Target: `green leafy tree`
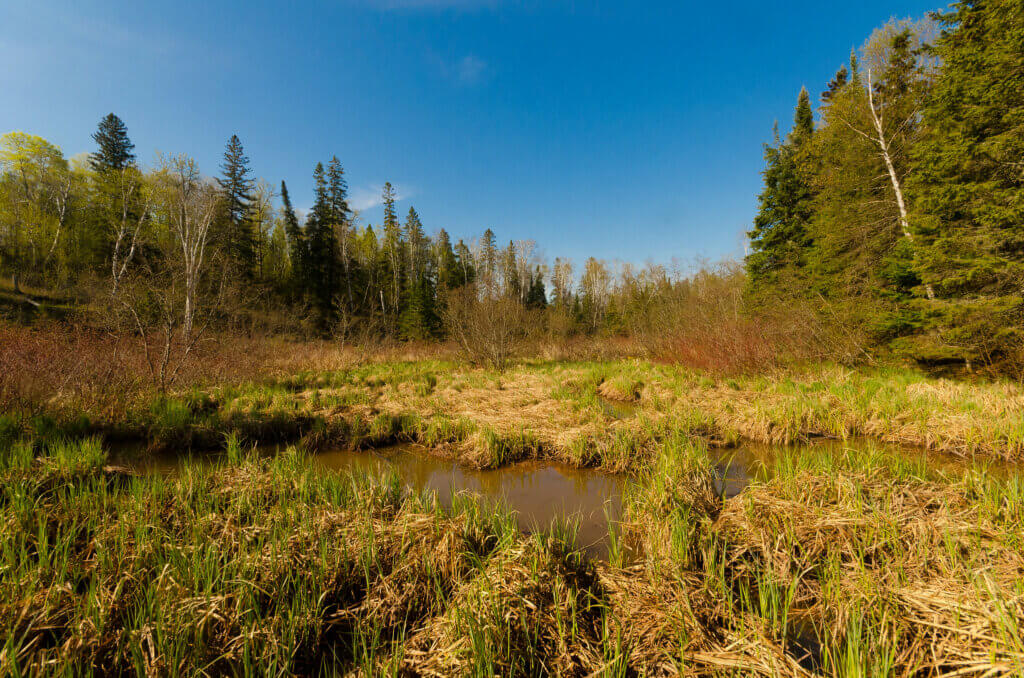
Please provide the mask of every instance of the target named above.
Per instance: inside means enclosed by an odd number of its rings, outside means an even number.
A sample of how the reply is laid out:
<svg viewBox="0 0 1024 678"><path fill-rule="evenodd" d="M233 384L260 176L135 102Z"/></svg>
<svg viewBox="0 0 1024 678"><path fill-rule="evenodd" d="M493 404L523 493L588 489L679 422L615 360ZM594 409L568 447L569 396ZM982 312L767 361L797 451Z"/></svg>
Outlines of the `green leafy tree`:
<svg viewBox="0 0 1024 678"><path fill-rule="evenodd" d="M75 179L60 149L41 137L20 132L11 132L0 137L0 266L10 274L14 290L19 292L21 279L27 276L37 283L43 282L50 264L57 254L68 224Z"/></svg>

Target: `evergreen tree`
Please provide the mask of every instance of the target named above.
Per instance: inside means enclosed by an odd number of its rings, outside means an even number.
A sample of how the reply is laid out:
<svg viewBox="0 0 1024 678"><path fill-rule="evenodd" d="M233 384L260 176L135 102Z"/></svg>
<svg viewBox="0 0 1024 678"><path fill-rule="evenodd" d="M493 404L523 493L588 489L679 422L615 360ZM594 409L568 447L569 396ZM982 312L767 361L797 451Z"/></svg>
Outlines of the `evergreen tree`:
<svg viewBox="0 0 1024 678"><path fill-rule="evenodd" d="M542 271L537 267L530 283L525 305L530 309L536 309L541 310L547 307L546 291L544 284Z"/></svg>
<svg viewBox="0 0 1024 678"><path fill-rule="evenodd" d="M306 233L308 246L307 289L309 290L318 328L324 332L328 331L337 317L336 295L338 288L338 267L337 242L334 230L329 191L323 163L318 163L314 171L315 199L314 204L307 218Z"/></svg>
<svg viewBox="0 0 1024 678"><path fill-rule="evenodd" d="M400 313L400 304L402 296L404 251L401 229L395 208L396 196L393 188L390 182L386 182L383 189L382 198L384 209L383 240L382 246L384 251L385 263L385 274L382 282L386 289L384 296L387 300L386 312L392 322L392 330L394 327L393 322Z"/></svg>
<svg viewBox="0 0 1024 678"><path fill-rule="evenodd" d="M459 278L460 284L458 286L470 284L476 281L477 276L472 254L469 248L461 238L456 245L454 251L459 268L461 277Z"/></svg>
<svg viewBox="0 0 1024 678"><path fill-rule="evenodd" d="M418 281L420 277L426 275L427 252L428 248L427 238L418 214L414 208L410 207L405 224L405 238L408 250L408 274L410 283Z"/></svg>
<svg viewBox="0 0 1024 678"><path fill-rule="evenodd" d="M128 136L126 127L121 119L115 113L110 113L100 121L97 131L91 136L99 147L98 151L90 155L89 162L92 169L97 172L103 172L109 170L122 170L135 162L135 156L132 152L134 147Z"/></svg>
<svg viewBox="0 0 1024 678"><path fill-rule="evenodd" d="M932 285L940 302L932 313L944 345L954 347L952 354L966 360L997 356L1009 346L1020 343L1022 328L1022 288L1024 277L1024 174L1020 170L1024 147L1024 9L1020 0L965 0L954 4L952 11L937 16L944 28L934 50L942 65L923 111L924 138L915 149L915 176L910 186L918 216L916 223L926 243L918 266L924 280Z"/></svg>
<svg viewBox="0 0 1024 678"><path fill-rule="evenodd" d="M344 177L344 171L338 158L334 155L328 165L327 174L329 210L331 220L339 243L339 256L342 268L347 305L350 312L354 311L354 299L352 283L353 273L353 264L349 252L349 225L351 218L351 212L347 200L347 183Z"/></svg>
<svg viewBox="0 0 1024 678"><path fill-rule="evenodd" d="M846 66L842 65L828 84L827 89L821 95L822 99L826 104L831 101L835 94L845 86L849 79L849 72Z"/></svg>
<svg viewBox="0 0 1024 678"><path fill-rule="evenodd" d="M484 233L480 243L480 260L478 266L480 276L487 296L492 298L496 295L497 277L497 252L495 235L489 227Z"/></svg>
<svg viewBox="0 0 1024 678"><path fill-rule="evenodd" d="M307 246L303 230L299 223L291 202L286 184L283 180L281 184L282 207L284 227L284 232L287 239L288 253L291 267L292 287L294 292L301 293L306 284Z"/></svg>
<svg viewBox="0 0 1024 678"><path fill-rule="evenodd" d="M776 133L776 143L765 147L766 168L763 174L766 187L759 197L760 206L750 236L752 252L745 258L752 289L770 289L784 283L782 277L791 277L805 263L804 256L811 243L806 226L812 215L812 187L806 151L814 132L813 114L806 89L801 89L795 113L793 130L785 142L780 142Z"/></svg>
<svg viewBox="0 0 1024 678"><path fill-rule="evenodd" d="M814 119L809 94L806 88L802 88L798 96L798 101L794 116L794 125L791 137L791 143L798 149L804 145L812 136L814 129Z"/></svg>
<svg viewBox="0 0 1024 678"><path fill-rule="evenodd" d="M250 210L253 199L252 193L254 182L250 175L249 160L237 135L232 135L226 146L222 168L223 176L217 179L224 196L225 212L225 238L231 260L238 271L247 277L251 277L255 269L255 240Z"/></svg>
<svg viewBox="0 0 1024 678"><path fill-rule="evenodd" d="M514 243L510 241L507 247L503 252L501 256L502 262L502 274L504 285L504 294L512 299L521 300L523 297L523 286L519 276L517 255Z"/></svg>
<svg viewBox="0 0 1024 678"><path fill-rule="evenodd" d="M446 289L455 289L465 284L465 278L454 251L448 233L442 228L438 233L435 244L435 254L437 274L437 286L439 290Z"/></svg>

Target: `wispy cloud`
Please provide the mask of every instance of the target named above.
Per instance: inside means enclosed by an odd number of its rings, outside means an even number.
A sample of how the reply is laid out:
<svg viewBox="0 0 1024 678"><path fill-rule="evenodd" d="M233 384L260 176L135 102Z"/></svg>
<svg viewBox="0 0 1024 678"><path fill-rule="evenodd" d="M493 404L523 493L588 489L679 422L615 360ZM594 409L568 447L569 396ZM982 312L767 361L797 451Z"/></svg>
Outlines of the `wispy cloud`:
<svg viewBox="0 0 1024 678"><path fill-rule="evenodd" d="M477 84L485 79L489 71L489 66L485 61L473 54L468 54L458 61L455 70L457 80L462 84L471 85Z"/></svg>
<svg viewBox="0 0 1024 678"><path fill-rule="evenodd" d="M482 84L489 80L493 72L491 65L484 59L475 54L469 53L457 58L447 57L429 50L425 56L425 61L443 78L458 85L468 87Z"/></svg>
<svg viewBox="0 0 1024 678"><path fill-rule="evenodd" d="M349 192L349 206L358 211L368 210L382 205L382 197L383 183L379 184L369 184L351 188ZM411 198L416 193L415 189L409 186L392 184L396 195L396 202Z"/></svg>

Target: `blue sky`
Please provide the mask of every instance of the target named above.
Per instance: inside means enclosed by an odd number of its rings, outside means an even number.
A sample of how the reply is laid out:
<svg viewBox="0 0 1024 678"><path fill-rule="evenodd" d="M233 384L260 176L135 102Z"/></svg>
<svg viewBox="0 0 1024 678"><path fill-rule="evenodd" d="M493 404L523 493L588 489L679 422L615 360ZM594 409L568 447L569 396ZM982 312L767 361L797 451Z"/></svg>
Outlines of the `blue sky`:
<svg viewBox="0 0 1024 678"><path fill-rule="evenodd" d="M191 154L209 174L216 173L226 139L237 132L258 175L277 185L284 178L297 205L309 205L312 167L336 154L346 167L354 205L362 208L363 222L380 223L379 188L388 179L400 189L402 213L414 204L430 232L444 227L455 237L472 238L492 227L501 241L533 237L547 256L669 262L738 255L756 208L763 149L776 119L788 127L797 93L805 84L815 98L848 53L889 17L919 16L939 6L933 1L897 0L850 3L733 1L720 3L457 0L161 1L5 0L0 9L0 133L18 129L45 136L70 155L93 148L90 136L102 115L114 110L126 123L141 161L149 164L157 151Z"/></svg>

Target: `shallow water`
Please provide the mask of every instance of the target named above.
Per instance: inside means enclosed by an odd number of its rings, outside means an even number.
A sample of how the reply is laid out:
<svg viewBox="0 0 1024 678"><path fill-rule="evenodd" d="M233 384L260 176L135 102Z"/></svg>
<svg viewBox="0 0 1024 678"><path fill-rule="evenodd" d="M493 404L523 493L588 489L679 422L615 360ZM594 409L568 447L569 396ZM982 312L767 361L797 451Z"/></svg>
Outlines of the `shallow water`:
<svg viewBox="0 0 1024 678"><path fill-rule="evenodd" d="M719 472L719 490L728 498L738 495L753 480L770 478L777 464L800 464L800 458L813 454L826 455L839 459L852 452L869 452L879 455L880 463L902 466L923 478L938 472L945 473L955 477L971 470L984 472L1002 478L1021 473L1022 465L983 457L977 459L876 441L864 438L841 440L821 438L805 443L787 445L775 445L746 442L734 448L714 449L710 451Z"/></svg>
<svg viewBox="0 0 1024 678"><path fill-rule="evenodd" d="M577 469L556 463L528 461L493 470L474 470L464 468L453 462L432 456L424 449L409 444L369 452L341 450L321 453L314 458L322 465L335 471L379 474L394 472L407 485L418 491L434 491L443 507L450 508L453 497L461 493L471 493L508 508L514 513L519 529L525 532L548 528L556 519L569 519L578 525L577 538L579 545L597 557L607 557L610 521L619 522L622 514L622 495L628 479L585 469Z"/></svg>
<svg viewBox="0 0 1024 678"><path fill-rule="evenodd" d="M462 493L477 495L490 505L501 505L512 512L520 530L527 533L549 528L554 520L568 520L577 526L577 544L594 557L607 558L609 551L609 523L618 523L622 516L622 498L628 479L587 469L576 469L559 463L528 461L493 470L476 470L464 468L451 461L432 456L427 449L414 445L398 445L381 449L358 451L342 449L317 453L312 458L326 471L371 475L378 477L396 473L402 483L418 492L427 491L435 493L442 507L451 508L453 498ZM182 457L163 455L122 453L116 456L118 462L141 472L173 475L184 461ZM211 454L191 457L193 463L223 459L222 455Z"/></svg>
<svg viewBox="0 0 1024 678"><path fill-rule="evenodd" d="M471 493L492 505L501 504L513 513L519 529L524 532L546 529L556 520L569 520L577 526L578 544L594 557L607 558L610 545L609 526L621 520L624 494L630 481L626 478L551 462L528 461L493 470L469 470L454 462L431 455L427 449L414 445L399 445L381 449L362 451L342 449L318 453L313 458L325 471L383 476L395 473L401 482L418 492L434 492L442 506L450 509L454 496ZM733 448L710 450L718 471L718 490L727 498L737 496L752 480L768 478L776 464L812 453L840 456L851 450L872 450L888 458L925 469L960 472L973 466L972 460L884 444L864 439L843 441L823 439L800 445L786 446L749 443ZM144 472L174 474L185 459L179 456L142 454L137 451L123 450L114 457L123 464ZM192 457L192 462L224 459L219 453ZM1000 465L986 465L994 472L1000 472Z"/></svg>
<svg viewBox="0 0 1024 678"><path fill-rule="evenodd" d="M626 419L634 416L637 412L639 406L637 402L615 400L604 396L598 396L597 400L605 415L613 419Z"/></svg>

